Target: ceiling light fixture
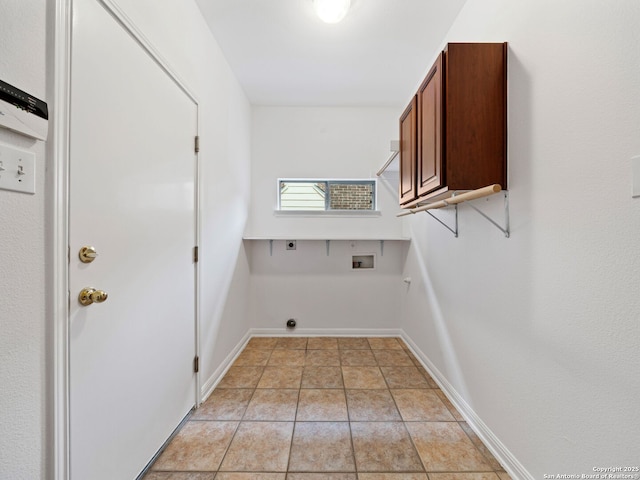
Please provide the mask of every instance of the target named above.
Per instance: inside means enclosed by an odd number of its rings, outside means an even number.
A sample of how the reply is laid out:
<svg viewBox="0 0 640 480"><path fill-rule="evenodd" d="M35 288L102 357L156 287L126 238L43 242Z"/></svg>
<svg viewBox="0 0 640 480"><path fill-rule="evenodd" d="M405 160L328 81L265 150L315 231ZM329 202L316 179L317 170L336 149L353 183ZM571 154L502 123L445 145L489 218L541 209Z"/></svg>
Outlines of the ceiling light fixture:
<svg viewBox="0 0 640 480"><path fill-rule="evenodd" d="M313 0L314 8L316 15L323 21L331 24L340 22L347 14L352 0Z"/></svg>

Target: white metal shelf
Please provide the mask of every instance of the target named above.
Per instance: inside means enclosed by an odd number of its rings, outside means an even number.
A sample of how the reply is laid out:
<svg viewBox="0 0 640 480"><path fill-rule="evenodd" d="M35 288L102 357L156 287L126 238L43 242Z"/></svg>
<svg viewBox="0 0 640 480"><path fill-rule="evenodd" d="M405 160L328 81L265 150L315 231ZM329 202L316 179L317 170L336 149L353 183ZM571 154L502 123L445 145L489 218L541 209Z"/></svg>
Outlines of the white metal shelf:
<svg viewBox="0 0 640 480"><path fill-rule="evenodd" d="M410 237L382 236L366 236L368 237L360 236L323 236L319 235L315 236L301 236L294 234L289 235L259 236L243 236L243 240L255 241L274 240L288 240L311 241L325 241L327 240L336 241L410 241Z"/></svg>
<svg viewBox="0 0 640 480"><path fill-rule="evenodd" d="M328 257L330 254L330 243L333 241L347 241L351 242L356 241L376 241L380 242L380 250L381 256L384 256L384 243L387 241L396 241L407 242L411 240L409 237L391 237L383 238L361 237L334 237L330 238L317 236L305 237L292 235L288 236L264 236L247 236L243 237L243 240L252 241L268 241L269 243L270 257L273 253L273 241L280 241L294 240L299 241L322 241L326 242L326 253Z"/></svg>

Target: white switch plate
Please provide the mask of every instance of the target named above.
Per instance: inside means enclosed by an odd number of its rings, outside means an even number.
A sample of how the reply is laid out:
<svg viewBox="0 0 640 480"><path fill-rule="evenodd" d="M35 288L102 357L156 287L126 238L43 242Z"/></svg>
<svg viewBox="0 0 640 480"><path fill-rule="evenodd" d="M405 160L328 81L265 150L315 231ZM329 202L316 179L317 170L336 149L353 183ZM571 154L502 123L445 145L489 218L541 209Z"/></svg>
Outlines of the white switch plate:
<svg viewBox="0 0 640 480"><path fill-rule="evenodd" d="M35 153L17 149L7 145L0 144L0 189L35 194Z"/></svg>
<svg viewBox="0 0 640 480"><path fill-rule="evenodd" d="M632 166L632 174L633 188L632 197L640 197L640 155L631 158Z"/></svg>

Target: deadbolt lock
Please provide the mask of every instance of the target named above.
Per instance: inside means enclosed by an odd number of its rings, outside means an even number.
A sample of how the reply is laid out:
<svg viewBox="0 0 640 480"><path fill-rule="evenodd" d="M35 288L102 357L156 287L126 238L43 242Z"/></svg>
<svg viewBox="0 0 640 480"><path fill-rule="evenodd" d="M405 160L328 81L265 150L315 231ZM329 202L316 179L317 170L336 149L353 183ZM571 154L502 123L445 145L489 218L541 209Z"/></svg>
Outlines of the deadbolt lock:
<svg viewBox="0 0 640 480"><path fill-rule="evenodd" d="M78 297L79 303L85 306L88 306L94 303L101 303L107 300L108 294L101 290L97 290L93 288L84 288L80 293Z"/></svg>
<svg viewBox="0 0 640 480"><path fill-rule="evenodd" d="M90 263L94 261L98 254L97 255L96 249L92 246L85 246L81 248L79 252L79 256L80 260L84 263Z"/></svg>

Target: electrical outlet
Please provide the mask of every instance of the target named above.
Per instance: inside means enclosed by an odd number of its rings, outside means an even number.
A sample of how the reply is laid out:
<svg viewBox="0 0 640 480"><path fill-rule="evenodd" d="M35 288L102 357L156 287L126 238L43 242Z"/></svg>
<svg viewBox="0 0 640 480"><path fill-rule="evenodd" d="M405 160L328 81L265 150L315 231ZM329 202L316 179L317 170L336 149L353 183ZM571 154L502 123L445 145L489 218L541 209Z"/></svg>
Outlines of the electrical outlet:
<svg viewBox="0 0 640 480"><path fill-rule="evenodd" d="M296 240L289 240L287 241L286 242L286 250L296 250Z"/></svg>
<svg viewBox="0 0 640 480"><path fill-rule="evenodd" d="M10 146L0 144L0 189L31 193L35 193L35 154L31 152L20 150Z"/></svg>

